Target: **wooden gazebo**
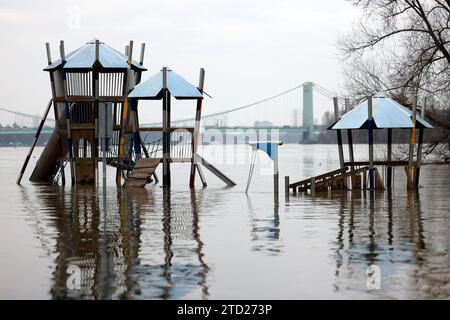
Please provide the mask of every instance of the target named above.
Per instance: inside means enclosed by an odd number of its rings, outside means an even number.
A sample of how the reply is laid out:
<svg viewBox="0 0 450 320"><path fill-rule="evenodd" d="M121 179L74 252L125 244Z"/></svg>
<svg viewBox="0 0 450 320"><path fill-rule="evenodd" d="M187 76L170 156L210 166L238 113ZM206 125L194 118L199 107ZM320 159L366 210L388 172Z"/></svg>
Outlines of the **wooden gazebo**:
<svg viewBox="0 0 450 320"><path fill-rule="evenodd" d="M162 158L155 158L152 160L143 160L142 166L138 161L135 168L129 175L126 182L127 186L144 186L149 176L156 168L161 161L163 165L163 187L171 188L171 178L170 167L171 163L191 161L191 165L189 185L194 188L195 180L195 172L198 172L204 186L207 186L200 164L209 170L229 186L234 186L235 183L197 153L198 145L203 96L204 78L205 72L203 68L200 71L199 83L198 87L194 86L179 75L165 66L162 70L137 86L131 91L128 97L130 101L145 100L162 100L162 128L139 128L140 131L162 131ZM171 97L180 100L196 100L195 126L192 128L171 128ZM190 146L188 152L184 152L182 157L173 154L171 150L172 142L183 140Z"/></svg>
<svg viewBox="0 0 450 320"><path fill-rule="evenodd" d="M411 110L396 101L381 94L370 97L339 118L337 99L334 98L336 122L328 128L337 131L340 165L341 169L349 165L351 173L357 167L368 165L368 175L369 189L379 188L383 188L383 184L376 183L379 177L375 166L385 166L387 170L386 186L389 190L392 186L392 167L397 166L402 166L406 167L408 183L408 188L418 187L419 183L420 162L421 152L423 141L423 130L434 127L417 114L417 98L415 97ZM409 145L410 143L409 161L392 161L392 129L406 129L411 131ZM352 130L360 130L362 129L367 130L369 151L368 161L362 162L355 162L353 155L353 147ZM387 129L387 157L386 161L374 161L373 148L373 131L379 129ZM347 134L349 153L349 162L345 162L342 147L342 143L341 130L347 130ZM417 157L417 161L414 162L415 137L416 129L419 129L419 139ZM422 106L422 117L426 109Z"/></svg>
<svg viewBox="0 0 450 320"><path fill-rule="evenodd" d="M380 190L392 188L393 174L392 168L396 166L405 167L407 175L407 185L408 189L418 188L424 129L433 128L431 124L424 120L425 106L421 107L421 116L417 115L417 101L415 97L413 107L409 109L396 101L381 94L369 97L351 110L340 117L338 102L338 98L334 98L335 122L327 129L336 131L340 166L335 170L313 177L289 184L289 177L286 177L286 184L285 188L288 193L291 188L293 193L311 191L311 192L333 190L347 190L376 189ZM393 161L392 156L392 139L393 129L405 129L410 130L410 147L408 161ZM367 130L369 152L368 161L354 161L353 130ZM383 161L374 161L373 138L374 130L387 129L387 159ZM343 149L342 130L347 130L349 161L345 161ZM419 137L416 162L414 158L416 129L419 129ZM378 171L377 166L386 167L386 178L384 182ZM347 180L351 181L351 186Z"/></svg>

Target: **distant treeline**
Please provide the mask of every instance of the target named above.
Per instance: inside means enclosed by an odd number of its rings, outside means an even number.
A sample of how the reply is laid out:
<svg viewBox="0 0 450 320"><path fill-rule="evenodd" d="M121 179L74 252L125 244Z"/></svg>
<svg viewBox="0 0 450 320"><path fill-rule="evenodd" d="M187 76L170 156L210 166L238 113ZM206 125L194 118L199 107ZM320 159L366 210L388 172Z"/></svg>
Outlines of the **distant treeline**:
<svg viewBox="0 0 450 320"><path fill-rule="evenodd" d="M449 134L446 130L439 128L435 128L433 129L425 129L424 134L424 143L435 143L440 141ZM392 139L394 144L408 144L410 137L410 130L406 129L393 129ZM321 132L315 139L315 143L320 143L325 144L336 143L336 130ZM352 130L353 143L360 144L364 144L368 142L368 134L367 130ZM374 144L386 144L388 131L387 129L376 129L374 132ZM342 130L343 142L347 144L347 130ZM420 131L416 130L416 142Z"/></svg>

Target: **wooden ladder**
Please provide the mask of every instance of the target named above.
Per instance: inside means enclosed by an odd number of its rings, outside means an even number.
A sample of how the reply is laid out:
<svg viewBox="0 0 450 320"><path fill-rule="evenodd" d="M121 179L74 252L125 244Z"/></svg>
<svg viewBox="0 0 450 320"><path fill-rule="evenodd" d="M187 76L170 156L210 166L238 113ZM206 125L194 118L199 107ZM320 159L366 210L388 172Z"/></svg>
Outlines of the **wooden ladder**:
<svg viewBox="0 0 450 320"><path fill-rule="evenodd" d="M141 158L135 165L133 169L127 178L125 182L125 187L144 187L149 181L162 159L160 158Z"/></svg>

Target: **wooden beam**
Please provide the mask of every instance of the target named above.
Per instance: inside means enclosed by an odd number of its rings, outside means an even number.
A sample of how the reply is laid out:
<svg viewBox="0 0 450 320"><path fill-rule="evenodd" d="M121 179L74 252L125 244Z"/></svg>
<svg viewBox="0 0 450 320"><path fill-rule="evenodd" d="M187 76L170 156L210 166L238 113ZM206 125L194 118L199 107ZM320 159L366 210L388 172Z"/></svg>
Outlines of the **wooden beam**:
<svg viewBox="0 0 450 320"><path fill-rule="evenodd" d="M207 169L215 175L229 186L235 186L236 184L231 179L226 176L211 164L204 159L199 155L197 155L198 160L200 164L201 164Z"/></svg>
<svg viewBox="0 0 450 320"><path fill-rule="evenodd" d="M350 162L354 162L354 151L352 134L352 130L348 128L347 133L348 148L349 156L349 160ZM350 107L349 98L345 98L345 111L346 113L350 111ZM352 190L353 188L354 180L352 176L351 178L352 184ZM354 171L354 166L351 166L350 170L353 171Z"/></svg>
<svg viewBox="0 0 450 320"><path fill-rule="evenodd" d="M419 137L418 146L417 157L416 166L414 172L414 186L415 190L418 190L419 188L420 168L422 160L422 149L423 141L424 129L420 127L419 132ZM421 109L421 118L425 120L425 114L427 99L425 96L424 100L423 105Z"/></svg>
<svg viewBox="0 0 450 320"><path fill-rule="evenodd" d="M128 98L127 100L128 93L128 89L129 73L131 66L132 57L133 41L130 42L127 52L128 62L127 60L128 65L128 69L126 70L124 74L122 99L123 101L121 113L120 124L121 129L119 141L119 157L121 163L124 156L125 134L126 121L128 114ZM118 166L116 174L116 183L119 187L121 184L122 174L122 170Z"/></svg>
<svg viewBox="0 0 450 320"><path fill-rule="evenodd" d="M169 133L170 125L170 93L167 88L167 67L163 67L162 73L163 73L162 79L163 97L163 150L163 187L170 188L171 183L170 170L170 160L169 162L170 154L170 131Z"/></svg>
<svg viewBox="0 0 450 320"><path fill-rule="evenodd" d="M137 129L137 130L143 132L160 132L164 130L160 127L142 127ZM194 130L194 128L190 127L172 127L167 129L171 132L172 132L180 130L185 131L191 132L191 134Z"/></svg>
<svg viewBox="0 0 450 320"><path fill-rule="evenodd" d="M56 95L56 86L54 76L54 70L49 72L50 77L52 97L54 113L55 124L55 128L57 137L57 148L58 164L60 172L61 179L61 183L64 187L65 183L65 176L63 160L64 156L63 153L63 149L61 141L61 136L59 132L59 115L57 102L55 101ZM46 45L47 59L48 65L52 65L52 61L50 47L50 45L47 41Z"/></svg>
<svg viewBox="0 0 450 320"><path fill-rule="evenodd" d="M48 104L43 117L38 127L36 132L31 146L26 157L22 167L18 178L16 181L17 184L20 185L21 180L28 164L39 137L42 129L46 120L48 114L52 105L52 100L50 100Z"/></svg>
<svg viewBox="0 0 450 320"><path fill-rule="evenodd" d="M413 175L413 160L415 144L415 134L416 118L417 100L417 96L414 96L413 98L412 115L411 119L413 124L413 128L411 128L410 138L409 145L409 154L407 172L407 189L409 190L413 190L414 188Z"/></svg>
<svg viewBox="0 0 450 320"><path fill-rule="evenodd" d="M338 150L339 154L340 168L343 168L344 166L344 157L343 153L342 136L341 130L338 129L337 131L336 129L337 135ZM338 99L337 97L333 97L335 121L338 121L340 117L339 114L339 110Z"/></svg>
<svg viewBox="0 0 450 320"><path fill-rule="evenodd" d="M195 168L197 164L196 153L197 155L198 145L199 134L200 128L201 114L203 97L204 83L205 72L204 68L201 68L200 71L198 88L202 95L202 98L197 99L196 110L195 120L195 124L192 142L193 140L192 160L190 172L190 178L189 185L192 189L195 185Z"/></svg>
<svg viewBox="0 0 450 320"><path fill-rule="evenodd" d="M369 185L370 189L374 189L375 185L374 184L374 162L373 157L374 159L373 150L373 113L372 102L372 98L370 95L368 98L368 132L369 154Z"/></svg>
<svg viewBox="0 0 450 320"><path fill-rule="evenodd" d="M388 129L387 144L387 159L388 163L390 163L392 160L392 129L390 128ZM387 184L386 182L387 188L388 190L392 188L392 166L389 164L387 166Z"/></svg>
<svg viewBox="0 0 450 320"><path fill-rule="evenodd" d="M285 176L285 201L288 202L289 202L289 176Z"/></svg>
<svg viewBox="0 0 450 320"><path fill-rule="evenodd" d="M202 168L197 164L195 164L195 168L197 169L199 176L202 182L203 187L207 187L207 183L205 178L203 172Z"/></svg>
<svg viewBox="0 0 450 320"><path fill-rule="evenodd" d="M69 103L67 99L67 87L66 74L63 68L66 62L65 57L64 41L61 39L60 46L61 66L62 66L61 71L63 87L64 99L65 97L64 103L64 107L66 119L67 133L67 144L69 157L71 177L71 185L74 186L75 184L75 171L73 157L73 146L71 132L71 116L70 112Z"/></svg>

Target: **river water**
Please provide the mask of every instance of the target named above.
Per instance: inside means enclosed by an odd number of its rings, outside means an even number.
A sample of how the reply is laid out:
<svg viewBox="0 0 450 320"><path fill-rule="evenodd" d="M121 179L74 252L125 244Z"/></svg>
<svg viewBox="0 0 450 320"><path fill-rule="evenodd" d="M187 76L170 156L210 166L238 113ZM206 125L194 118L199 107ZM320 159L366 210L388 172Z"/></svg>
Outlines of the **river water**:
<svg viewBox="0 0 450 320"><path fill-rule="evenodd" d="M188 190L189 164L172 164L173 186L171 192L164 192L160 185L150 184L144 189L119 190L115 187L113 170L108 171L108 187L68 187L36 185L27 181L37 157L33 157L21 187L14 183L28 148L0 148L0 165L2 176L0 191L0 298L59 299L63 298L108 299L311 299L319 298L348 299L450 298L450 189L450 166L423 166L419 193L406 193L404 171L398 168L395 172L395 192L334 192L316 196L300 195L285 201L283 176L289 175L292 182L338 168L337 150L335 145L287 145L280 146L280 202L274 202L271 163L265 154L259 154L249 192L244 193L249 167L250 151L248 146L203 146L202 154L239 185L227 189L222 182L205 170L208 187ZM376 269L377 286L368 286L368 266ZM363 146L356 146L356 160L365 160L367 151Z"/></svg>

